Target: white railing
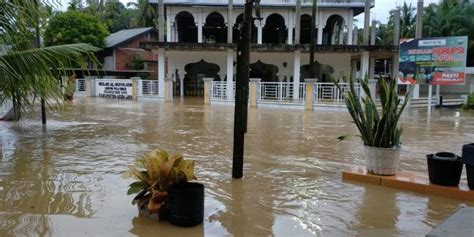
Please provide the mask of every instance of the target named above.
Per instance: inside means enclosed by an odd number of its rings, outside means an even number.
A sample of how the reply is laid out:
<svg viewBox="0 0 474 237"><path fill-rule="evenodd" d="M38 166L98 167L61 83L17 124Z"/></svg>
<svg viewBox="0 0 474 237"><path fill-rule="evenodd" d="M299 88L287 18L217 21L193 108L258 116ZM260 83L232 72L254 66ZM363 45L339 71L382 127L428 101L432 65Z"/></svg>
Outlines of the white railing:
<svg viewBox="0 0 474 237"><path fill-rule="evenodd" d="M292 82L261 82L258 87L259 91L258 95L258 100L272 102L270 101L281 102L295 102L293 98L294 90L294 86ZM299 102L304 100L305 91L305 87L304 83L301 83L298 89L299 91L299 98L295 100Z"/></svg>
<svg viewBox="0 0 474 237"><path fill-rule="evenodd" d="M227 92L227 82L225 81L211 81L210 88L210 99L213 100L228 100ZM233 95L235 95L235 82L233 82ZM229 100L233 100L236 98L234 97L230 99Z"/></svg>
<svg viewBox="0 0 474 237"><path fill-rule="evenodd" d="M76 79L76 93L82 93L86 92L86 86L85 79Z"/></svg>
<svg viewBox="0 0 474 237"><path fill-rule="evenodd" d="M137 88L138 92L138 96L158 96L159 94L159 84L158 80L138 80L138 84Z"/></svg>
<svg viewBox="0 0 474 237"><path fill-rule="evenodd" d="M341 88L342 92L332 83L318 83L316 84L315 95L315 103L317 104L328 103L336 103L336 104L345 102L343 100L344 98L347 94L350 89L349 83L340 83ZM357 83L355 83L354 86L358 96L360 95L360 85Z"/></svg>

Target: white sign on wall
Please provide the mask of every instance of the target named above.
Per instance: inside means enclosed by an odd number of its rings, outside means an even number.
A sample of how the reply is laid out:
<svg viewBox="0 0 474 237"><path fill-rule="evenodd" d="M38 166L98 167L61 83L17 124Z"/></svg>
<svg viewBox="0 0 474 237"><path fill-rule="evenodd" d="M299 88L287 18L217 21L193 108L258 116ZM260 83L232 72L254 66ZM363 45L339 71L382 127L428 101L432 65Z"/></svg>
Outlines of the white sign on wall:
<svg viewBox="0 0 474 237"><path fill-rule="evenodd" d="M96 95L100 97L112 98L119 99L132 99L132 81L130 80L110 79L98 79L100 80L96 80Z"/></svg>

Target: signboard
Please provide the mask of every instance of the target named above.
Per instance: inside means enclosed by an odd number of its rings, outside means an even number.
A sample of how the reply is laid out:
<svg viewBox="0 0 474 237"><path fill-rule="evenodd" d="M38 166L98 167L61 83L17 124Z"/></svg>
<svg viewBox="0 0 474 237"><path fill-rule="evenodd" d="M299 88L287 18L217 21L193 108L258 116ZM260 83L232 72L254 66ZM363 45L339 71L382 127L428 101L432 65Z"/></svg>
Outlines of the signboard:
<svg viewBox="0 0 474 237"><path fill-rule="evenodd" d="M468 39L466 35L461 37L426 38L418 39L411 39L401 40L400 45L398 84L426 84L441 85L464 84L465 80L465 75L467 48Z"/></svg>
<svg viewBox="0 0 474 237"><path fill-rule="evenodd" d="M132 99L132 81L130 80L112 79L98 79L100 80L96 80L96 94L100 97L112 98L123 99Z"/></svg>

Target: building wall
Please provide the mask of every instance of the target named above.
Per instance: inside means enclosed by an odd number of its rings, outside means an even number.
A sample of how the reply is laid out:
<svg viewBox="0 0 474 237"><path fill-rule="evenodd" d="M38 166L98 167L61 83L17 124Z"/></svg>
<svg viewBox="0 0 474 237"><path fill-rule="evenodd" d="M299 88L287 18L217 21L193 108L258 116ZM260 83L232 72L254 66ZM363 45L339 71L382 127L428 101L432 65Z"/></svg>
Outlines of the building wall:
<svg viewBox="0 0 474 237"><path fill-rule="evenodd" d="M157 62L158 56L151 51L144 50L139 47L140 42L145 41L149 41L154 38L149 34L136 38L130 41L125 43L114 49L115 61L115 70L130 70L127 66L131 61L134 55L136 54L140 56L142 60L152 61ZM158 70L157 63L151 63L147 69L154 72L150 74L150 79L156 79Z"/></svg>

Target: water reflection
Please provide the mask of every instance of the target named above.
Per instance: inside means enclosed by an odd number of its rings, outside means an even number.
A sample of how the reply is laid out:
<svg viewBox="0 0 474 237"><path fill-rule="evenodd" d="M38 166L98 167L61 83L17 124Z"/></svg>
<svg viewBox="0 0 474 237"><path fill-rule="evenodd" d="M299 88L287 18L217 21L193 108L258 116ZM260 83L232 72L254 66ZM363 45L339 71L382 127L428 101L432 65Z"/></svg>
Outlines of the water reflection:
<svg viewBox="0 0 474 237"><path fill-rule="evenodd" d="M346 112L310 111L275 109L250 109L243 180L231 180L233 106L203 106L201 101L186 100L167 103L152 101L125 101L85 98L79 99L62 111L51 115L46 131L37 119L16 124L0 122L0 236L31 235L47 236L52 235L62 236L71 233L78 235L111 236L133 235L138 236L204 236L258 236L371 235L423 235L462 205L471 203L357 183L341 182L340 171L354 164L364 164L360 142L357 138L341 142L336 141L337 136L357 131ZM136 156L157 147L183 152L186 157L196 160L196 170L199 181L206 186L205 219L203 225L192 228L179 228L139 216L136 207L130 205L132 197L125 195L128 182L121 175ZM449 110L434 110L432 118L427 118L425 110L409 110L403 118L404 131L401 169L417 172L426 172L425 154L443 150L458 153L461 145L474 139L474 114Z"/></svg>

